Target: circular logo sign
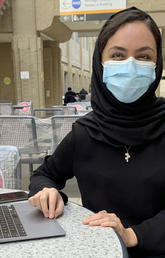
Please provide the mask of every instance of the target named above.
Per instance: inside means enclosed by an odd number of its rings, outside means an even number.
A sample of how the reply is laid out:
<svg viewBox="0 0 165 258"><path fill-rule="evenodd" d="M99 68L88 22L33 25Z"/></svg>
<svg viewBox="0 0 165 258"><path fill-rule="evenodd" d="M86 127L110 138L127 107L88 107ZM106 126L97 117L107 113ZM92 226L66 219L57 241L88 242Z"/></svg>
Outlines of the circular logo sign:
<svg viewBox="0 0 165 258"><path fill-rule="evenodd" d="M81 0L72 0L72 7L76 9L78 9L81 5Z"/></svg>
<svg viewBox="0 0 165 258"><path fill-rule="evenodd" d="M20 111L24 113L29 112L30 108L29 103L27 102L23 102L19 103L20 106L24 106Z"/></svg>
<svg viewBox="0 0 165 258"><path fill-rule="evenodd" d="M4 179L3 174L1 168L0 170L0 188L4 188L5 187L4 183ZM3 162L2 163L3 165Z"/></svg>
<svg viewBox="0 0 165 258"><path fill-rule="evenodd" d="M6 85L10 85L11 83L11 78L9 77L5 77L3 80L4 84Z"/></svg>
<svg viewBox="0 0 165 258"><path fill-rule="evenodd" d="M82 110L84 108L80 105L76 104L75 106L77 110Z"/></svg>

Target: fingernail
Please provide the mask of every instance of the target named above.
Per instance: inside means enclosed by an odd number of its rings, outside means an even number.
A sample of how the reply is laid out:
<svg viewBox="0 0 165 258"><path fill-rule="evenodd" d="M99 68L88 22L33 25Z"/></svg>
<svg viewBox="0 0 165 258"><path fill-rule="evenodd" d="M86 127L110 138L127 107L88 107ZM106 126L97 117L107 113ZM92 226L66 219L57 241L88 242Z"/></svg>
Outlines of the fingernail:
<svg viewBox="0 0 165 258"><path fill-rule="evenodd" d="M56 211L54 214L55 218L59 217L58 216L58 213Z"/></svg>

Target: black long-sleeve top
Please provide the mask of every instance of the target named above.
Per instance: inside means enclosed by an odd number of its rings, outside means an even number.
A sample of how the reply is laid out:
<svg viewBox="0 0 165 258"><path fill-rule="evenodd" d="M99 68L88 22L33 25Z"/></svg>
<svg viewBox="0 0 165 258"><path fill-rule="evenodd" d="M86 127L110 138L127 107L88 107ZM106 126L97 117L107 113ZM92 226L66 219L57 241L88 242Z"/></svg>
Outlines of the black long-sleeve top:
<svg viewBox="0 0 165 258"><path fill-rule="evenodd" d="M106 210L117 215L121 220L125 227L132 227L138 238L138 247L130 248L129 250L133 257L142 257L142 254L160 255L165 258L165 137L162 137L148 145L136 147L132 146L129 148L130 158L128 163L125 159L126 147L122 146L118 148L109 145L92 139L88 134L85 128L79 124L75 124L72 130L61 143L52 156L47 156L44 163L34 172L31 178L30 191L30 197L45 187L56 187L59 191L65 186L66 180L75 176L77 180L81 194L83 206L95 212L102 210Z"/></svg>

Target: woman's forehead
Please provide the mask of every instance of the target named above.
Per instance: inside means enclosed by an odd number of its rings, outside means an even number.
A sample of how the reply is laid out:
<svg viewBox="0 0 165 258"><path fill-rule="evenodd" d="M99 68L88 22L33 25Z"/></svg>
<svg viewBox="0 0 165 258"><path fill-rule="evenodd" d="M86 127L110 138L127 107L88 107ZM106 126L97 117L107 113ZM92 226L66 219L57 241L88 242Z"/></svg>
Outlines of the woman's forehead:
<svg viewBox="0 0 165 258"><path fill-rule="evenodd" d="M156 48L156 42L154 37L152 33L148 27L147 26L147 25L142 22L138 21L134 21L136 22L130 22L123 25L119 27L119 29L115 32L113 36L111 36L107 42L106 46L108 47L113 45L116 44L121 44L126 47L130 45L131 43L135 46L139 47L139 45L146 45L146 44Z"/></svg>

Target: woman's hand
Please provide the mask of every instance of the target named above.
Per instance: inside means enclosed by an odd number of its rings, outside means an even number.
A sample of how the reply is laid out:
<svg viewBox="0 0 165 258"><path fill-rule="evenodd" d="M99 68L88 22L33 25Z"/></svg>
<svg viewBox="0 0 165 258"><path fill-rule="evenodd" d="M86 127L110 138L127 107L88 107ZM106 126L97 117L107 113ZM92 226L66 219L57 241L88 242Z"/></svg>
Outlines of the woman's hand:
<svg viewBox="0 0 165 258"><path fill-rule="evenodd" d="M124 227L119 218L113 213L108 213L108 212L104 210L88 217L83 220L83 224L87 224L91 226L97 226L108 227L112 227L121 237L127 248L128 247L132 247L137 245L137 238L134 232L131 228L124 228Z"/></svg>
<svg viewBox="0 0 165 258"><path fill-rule="evenodd" d="M43 213L45 217L54 218L55 218L61 215L63 211L64 205L63 199L62 198L58 191L54 188L44 188L44 189L40 191L36 194L28 199L30 204L35 207L38 207Z"/></svg>

